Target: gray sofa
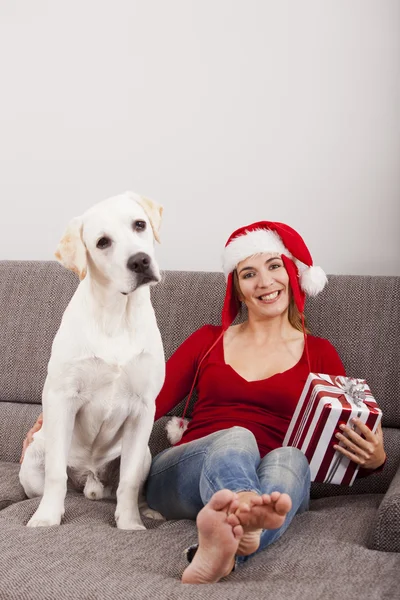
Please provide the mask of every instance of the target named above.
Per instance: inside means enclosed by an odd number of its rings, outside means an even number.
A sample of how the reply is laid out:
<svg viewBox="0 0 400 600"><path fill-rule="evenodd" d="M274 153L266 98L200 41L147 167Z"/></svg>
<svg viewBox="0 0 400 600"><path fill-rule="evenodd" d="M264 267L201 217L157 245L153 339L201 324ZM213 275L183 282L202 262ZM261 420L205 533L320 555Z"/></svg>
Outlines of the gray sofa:
<svg viewBox="0 0 400 600"><path fill-rule="evenodd" d="M77 284L77 278L54 262L0 261L0 599L47 599L192 598L301 600L308 599L388 599L400 596L400 277L331 276L326 291L306 306L309 327L313 333L330 339L338 350L350 375L366 377L384 413L384 436L388 460L383 472L356 481L351 489L314 483L310 511L296 518L288 530L278 542L219 583L207 586L189 586L180 584L180 575L187 564L182 550L196 540L195 523L188 521L153 522L146 520L147 532L126 532L116 529L113 518L114 501L91 502L72 489L67 496L65 517L60 527L29 529L24 526L37 507L38 499L26 499L18 481L19 459L22 440L41 410L40 401L52 339L57 329L63 312ZM167 358L189 334L204 323L218 323L225 289L222 273L170 272L163 273L163 281L151 291ZM166 446L165 418L154 425L151 444L153 454Z"/></svg>

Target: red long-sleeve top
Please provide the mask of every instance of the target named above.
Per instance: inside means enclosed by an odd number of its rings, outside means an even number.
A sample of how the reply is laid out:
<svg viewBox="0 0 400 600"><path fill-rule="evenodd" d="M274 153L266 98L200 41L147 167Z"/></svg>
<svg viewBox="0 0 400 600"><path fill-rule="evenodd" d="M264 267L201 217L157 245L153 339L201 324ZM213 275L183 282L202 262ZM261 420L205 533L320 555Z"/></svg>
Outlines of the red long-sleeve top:
<svg viewBox="0 0 400 600"><path fill-rule="evenodd" d="M248 382L243 378L230 366L225 363L222 336L215 346L202 362L199 371L196 384L198 397L193 410L192 419L180 442L176 445L198 439L214 432L236 426L241 426L248 429L254 434L262 457L272 450L281 446L309 372L305 350L296 366L262 380ZM180 346L167 362L165 383L156 401L156 419L165 415L188 395L201 359L220 335L222 330L220 326L206 325L195 332ZM328 340L309 335L307 338L310 363L312 372L340 375L345 375L345 369L335 349Z"/></svg>

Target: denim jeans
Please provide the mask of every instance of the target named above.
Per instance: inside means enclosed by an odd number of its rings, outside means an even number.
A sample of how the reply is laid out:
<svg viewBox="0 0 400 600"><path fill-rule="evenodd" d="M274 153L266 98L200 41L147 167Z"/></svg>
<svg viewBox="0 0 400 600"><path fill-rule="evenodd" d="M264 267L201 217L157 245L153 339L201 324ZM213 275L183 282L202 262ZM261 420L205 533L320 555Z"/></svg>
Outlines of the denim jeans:
<svg viewBox="0 0 400 600"><path fill-rule="evenodd" d="M284 447L273 450L261 459L254 435L247 429L235 426L229 429L223 430L194 441L164 450L153 459L147 483L147 501L150 507L158 511L168 519L195 519L201 509L219 489L228 489L234 492L247 491L254 491L260 494L276 491L288 493L292 501L292 507L281 527L273 530L263 530L258 552L278 539L285 531L295 515L308 510L310 486L310 474L308 462L303 453L294 447ZM249 557L239 557L240 563Z"/></svg>

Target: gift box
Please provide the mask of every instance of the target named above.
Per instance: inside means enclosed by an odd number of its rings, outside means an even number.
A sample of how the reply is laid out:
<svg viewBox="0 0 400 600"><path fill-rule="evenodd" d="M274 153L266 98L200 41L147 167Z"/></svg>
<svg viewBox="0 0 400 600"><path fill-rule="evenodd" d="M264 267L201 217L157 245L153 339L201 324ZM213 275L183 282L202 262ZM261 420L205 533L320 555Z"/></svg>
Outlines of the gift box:
<svg viewBox="0 0 400 600"><path fill-rule="evenodd" d="M340 432L339 425L343 423L359 432L351 422L352 418L357 417L368 426L374 433L381 419L382 414L365 380L351 378L343 376L333 376L322 374L310 373L304 387L284 440L283 445L297 447L303 452L309 461L312 481L326 482L351 486L355 479L358 471L359 465L334 449L332 445L340 443L334 434Z"/></svg>

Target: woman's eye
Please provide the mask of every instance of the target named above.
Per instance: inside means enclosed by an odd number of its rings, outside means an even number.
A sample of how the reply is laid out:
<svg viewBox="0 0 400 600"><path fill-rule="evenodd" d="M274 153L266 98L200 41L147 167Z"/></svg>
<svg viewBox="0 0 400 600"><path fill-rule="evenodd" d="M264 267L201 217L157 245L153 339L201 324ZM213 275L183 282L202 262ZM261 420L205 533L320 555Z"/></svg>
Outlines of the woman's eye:
<svg viewBox="0 0 400 600"><path fill-rule="evenodd" d="M282 265L278 263L274 263L270 265L271 270L272 269L276 269L281 267Z"/></svg>
<svg viewBox="0 0 400 600"><path fill-rule="evenodd" d="M133 227L136 231L144 231L146 228L146 223L147 222L138 220L134 222Z"/></svg>
<svg viewBox="0 0 400 600"><path fill-rule="evenodd" d="M96 245L97 248L102 250L111 246L111 239L107 237L103 237L99 239Z"/></svg>
<svg viewBox="0 0 400 600"><path fill-rule="evenodd" d="M255 274L251 272L248 273L246 273L243 277L243 279L247 279L253 276Z"/></svg>

